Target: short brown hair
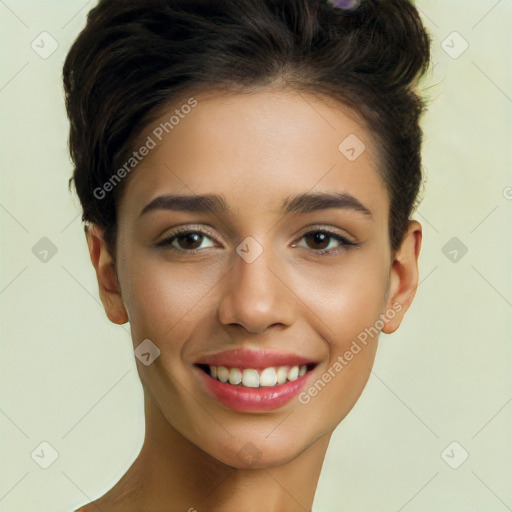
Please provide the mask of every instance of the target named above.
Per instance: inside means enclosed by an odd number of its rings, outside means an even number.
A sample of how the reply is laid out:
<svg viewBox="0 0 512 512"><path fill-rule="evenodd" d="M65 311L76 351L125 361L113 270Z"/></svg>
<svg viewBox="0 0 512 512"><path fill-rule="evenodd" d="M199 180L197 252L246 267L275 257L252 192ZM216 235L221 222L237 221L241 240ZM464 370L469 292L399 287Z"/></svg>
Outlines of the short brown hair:
<svg viewBox="0 0 512 512"><path fill-rule="evenodd" d="M430 59L430 39L412 2L408 0L365 0L351 15L344 15L325 0L102 0L88 14L87 23L68 53L63 70L66 107L70 122L69 149L74 164L73 181L83 209L83 220L96 223L105 228L107 240L115 244L116 205L123 186L99 200L93 192L108 181L133 149L133 142L159 109L187 92L223 88L236 92L253 91L279 82L292 89L326 95L351 108L364 119L380 150L381 172L390 200L389 238L393 252L400 246L421 185L421 152L422 132L418 121L426 105L415 89L416 80L427 71Z"/></svg>

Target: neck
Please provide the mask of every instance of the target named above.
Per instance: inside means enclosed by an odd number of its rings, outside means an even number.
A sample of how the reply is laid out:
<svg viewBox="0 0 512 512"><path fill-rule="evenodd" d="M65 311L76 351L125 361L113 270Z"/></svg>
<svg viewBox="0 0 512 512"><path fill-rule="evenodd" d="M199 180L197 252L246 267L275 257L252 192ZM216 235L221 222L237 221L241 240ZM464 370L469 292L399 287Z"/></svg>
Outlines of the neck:
<svg viewBox="0 0 512 512"><path fill-rule="evenodd" d="M146 432L144 443L139 456L116 486L99 500L108 504L108 510L153 510L201 512L252 512L256 510L265 510L269 512L310 512L331 432L318 438L295 458L279 466L254 469L240 469L229 466L212 457L192 443L172 426L146 394L145 403Z"/></svg>

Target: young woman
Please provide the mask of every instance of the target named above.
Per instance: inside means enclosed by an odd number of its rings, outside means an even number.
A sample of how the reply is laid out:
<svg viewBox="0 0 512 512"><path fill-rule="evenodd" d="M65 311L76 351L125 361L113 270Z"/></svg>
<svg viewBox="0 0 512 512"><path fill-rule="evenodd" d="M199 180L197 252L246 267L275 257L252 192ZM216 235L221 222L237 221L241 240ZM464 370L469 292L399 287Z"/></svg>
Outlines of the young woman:
<svg viewBox="0 0 512 512"><path fill-rule="evenodd" d="M415 86L429 65L430 39L413 4L406 0L327 1L321 0L102 0L89 14L87 24L71 48L63 70L74 172L72 180L82 204L88 245L106 315L114 324L130 323L136 362L145 397L145 438L139 457L111 490L79 511L206 511L211 512L310 511L323 462L332 432L351 410L369 379L380 332L393 333L399 326L417 291L421 225L411 218L421 182L421 130L418 123L425 106Z"/></svg>

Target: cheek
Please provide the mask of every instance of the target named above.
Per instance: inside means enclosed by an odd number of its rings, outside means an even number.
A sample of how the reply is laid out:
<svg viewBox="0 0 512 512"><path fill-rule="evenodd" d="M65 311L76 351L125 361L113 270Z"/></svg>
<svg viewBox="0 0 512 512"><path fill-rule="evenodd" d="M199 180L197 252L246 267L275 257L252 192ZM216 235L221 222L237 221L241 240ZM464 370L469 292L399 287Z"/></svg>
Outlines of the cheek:
<svg viewBox="0 0 512 512"><path fill-rule="evenodd" d="M308 296L308 304L314 312L316 329L328 344L328 357L318 370L314 380L301 396L299 401L316 412L333 428L347 415L364 389L370 374L375 356L380 328L376 330L385 301L385 294L387 283L387 261L380 255L359 253L336 268L314 274L302 272L303 287L313 290Z"/></svg>
<svg viewBox="0 0 512 512"><path fill-rule="evenodd" d="M130 320L134 342L148 338L152 340L162 349L176 352L185 341L193 323L203 318L206 308L210 307L216 284L222 274L211 267L200 272L197 265L182 263L166 262L161 259L148 257L141 254L133 253L122 269L123 297ZM172 339L172 343L165 342Z"/></svg>
<svg viewBox="0 0 512 512"><path fill-rule="evenodd" d="M368 251L354 251L339 263L331 266L325 265L316 267L301 268L296 277L299 288L308 292L301 294L301 298L314 312L319 320L319 330L330 343L330 351L338 353L345 350L358 335L377 321L385 303L385 295L388 275L387 270L387 262L381 253Z"/></svg>

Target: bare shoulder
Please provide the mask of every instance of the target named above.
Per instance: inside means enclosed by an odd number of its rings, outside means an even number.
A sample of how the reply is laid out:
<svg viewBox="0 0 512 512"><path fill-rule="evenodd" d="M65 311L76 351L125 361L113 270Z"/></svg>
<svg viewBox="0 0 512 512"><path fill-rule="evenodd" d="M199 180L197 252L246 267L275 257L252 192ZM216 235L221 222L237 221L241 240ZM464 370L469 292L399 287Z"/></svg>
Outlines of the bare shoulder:
<svg viewBox="0 0 512 512"><path fill-rule="evenodd" d="M132 512L144 508L144 501L139 499L140 497L137 489L128 487L126 487L112 489L104 495L93 501L85 504L72 512Z"/></svg>
<svg viewBox="0 0 512 512"><path fill-rule="evenodd" d="M109 508L104 508L104 505L99 505L98 502L93 502L86 504L77 509L72 511L73 512L113 512L113 509Z"/></svg>
<svg viewBox="0 0 512 512"><path fill-rule="evenodd" d="M88 503L81 506L77 509L72 512L113 512L112 504L107 502L104 499L100 498L96 500Z"/></svg>
<svg viewBox="0 0 512 512"><path fill-rule="evenodd" d="M82 505L72 512L132 512L144 509L145 503L145 498L143 495L143 487L140 483L141 479L139 473L132 467L115 485L104 494L93 501Z"/></svg>
<svg viewBox="0 0 512 512"><path fill-rule="evenodd" d="M111 507L111 505L101 502L101 504L99 499L95 501L91 502L81 506L77 509L72 512L114 512L115 509Z"/></svg>
<svg viewBox="0 0 512 512"><path fill-rule="evenodd" d="M75 510L72 512L98 512L100 509L93 502L86 504Z"/></svg>

